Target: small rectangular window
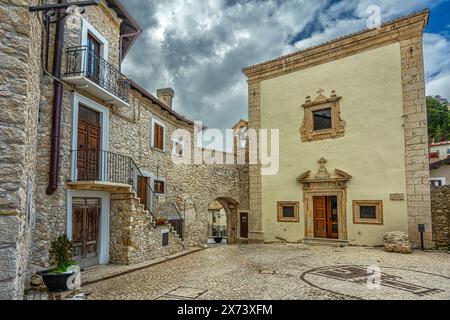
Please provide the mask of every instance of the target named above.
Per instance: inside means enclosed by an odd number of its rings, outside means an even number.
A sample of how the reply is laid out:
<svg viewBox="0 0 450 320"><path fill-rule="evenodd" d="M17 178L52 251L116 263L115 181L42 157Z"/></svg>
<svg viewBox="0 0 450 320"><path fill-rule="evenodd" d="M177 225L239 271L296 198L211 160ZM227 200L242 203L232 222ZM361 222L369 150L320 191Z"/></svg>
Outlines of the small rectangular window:
<svg viewBox="0 0 450 320"><path fill-rule="evenodd" d="M288 202L284 201L286 202L278 202L278 222L299 222L299 202Z"/></svg>
<svg viewBox="0 0 450 320"><path fill-rule="evenodd" d="M369 200L367 201L353 201L353 206L354 224L383 224L383 201L375 201Z"/></svg>
<svg viewBox="0 0 450 320"><path fill-rule="evenodd" d="M165 192L165 183L166 182L162 181L155 180L154 185L154 189L155 193L160 194L164 194Z"/></svg>
<svg viewBox="0 0 450 320"><path fill-rule="evenodd" d="M331 129L332 127L332 109L330 108L328 109L321 110L319 111L313 112L314 122L314 131L318 131L322 130Z"/></svg>
<svg viewBox="0 0 450 320"><path fill-rule="evenodd" d="M363 219L376 219L376 206L360 206L360 218Z"/></svg>

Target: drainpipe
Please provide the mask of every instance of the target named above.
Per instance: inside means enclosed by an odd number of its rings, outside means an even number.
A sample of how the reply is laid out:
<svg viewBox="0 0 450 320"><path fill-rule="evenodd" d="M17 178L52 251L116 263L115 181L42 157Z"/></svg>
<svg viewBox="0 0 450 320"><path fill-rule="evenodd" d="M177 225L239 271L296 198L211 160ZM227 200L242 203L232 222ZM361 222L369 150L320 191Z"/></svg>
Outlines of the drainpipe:
<svg viewBox="0 0 450 320"><path fill-rule="evenodd" d="M57 189L58 185L59 168L60 148L61 118L62 105L63 89L62 82L54 81L53 117L52 124L51 147L50 172L49 179L49 184L46 193L51 196ZM61 69L64 38L64 27L65 21L63 18L61 13L58 13L57 17L55 41L52 73L57 79L61 79ZM64 3L66 0L58 0L59 4Z"/></svg>

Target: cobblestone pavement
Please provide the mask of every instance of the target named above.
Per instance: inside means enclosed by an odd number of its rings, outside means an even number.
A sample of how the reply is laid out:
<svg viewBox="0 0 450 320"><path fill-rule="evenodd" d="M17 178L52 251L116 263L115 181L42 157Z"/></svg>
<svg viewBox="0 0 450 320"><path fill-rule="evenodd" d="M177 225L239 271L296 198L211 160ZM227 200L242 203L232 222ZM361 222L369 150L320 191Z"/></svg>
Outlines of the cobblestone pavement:
<svg viewBox="0 0 450 320"><path fill-rule="evenodd" d="M314 247L303 245L237 245L211 248L141 270L83 287L83 291L88 294L89 299L172 299L197 299L201 300L216 299L250 300L283 299L433 299L450 300L450 254L443 252L423 252L417 251L410 255L403 255L388 253L379 248L368 248L350 247L344 248Z"/></svg>

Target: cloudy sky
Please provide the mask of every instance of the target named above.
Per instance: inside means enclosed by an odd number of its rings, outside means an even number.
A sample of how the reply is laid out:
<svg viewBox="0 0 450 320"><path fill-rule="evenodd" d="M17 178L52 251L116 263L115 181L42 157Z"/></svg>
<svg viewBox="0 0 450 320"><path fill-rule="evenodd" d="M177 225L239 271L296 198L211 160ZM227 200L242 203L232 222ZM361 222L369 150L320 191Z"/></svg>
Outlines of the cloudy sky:
<svg viewBox="0 0 450 320"><path fill-rule="evenodd" d="M433 12L424 38L427 80L427 94L440 94L450 99L450 0L408 0L404 1L386 0L226 0L122 0L124 4L143 28L143 32L124 62L123 72L154 94L157 88L169 86L174 88L176 95L174 103L175 110L193 120L202 120L210 128L230 128L240 119L247 119L247 84L240 68L327 41L339 36L358 31L367 27L368 9L369 5L379 5L383 22L429 7Z"/></svg>

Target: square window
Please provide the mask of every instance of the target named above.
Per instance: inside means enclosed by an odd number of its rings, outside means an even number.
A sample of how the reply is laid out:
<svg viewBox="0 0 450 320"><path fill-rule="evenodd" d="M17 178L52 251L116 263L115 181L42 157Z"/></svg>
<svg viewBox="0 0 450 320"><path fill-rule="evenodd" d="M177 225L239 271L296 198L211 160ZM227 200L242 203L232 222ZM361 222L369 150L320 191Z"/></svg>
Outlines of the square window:
<svg viewBox="0 0 450 320"><path fill-rule="evenodd" d="M319 111L313 112L314 122L314 131L318 131L323 130L332 129L332 109L330 108L328 109L321 110Z"/></svg>
<svg viewBox="0 0 450 320"><path fill-rule="evenodd" d="M376 206L360 206L360 218L363 219L376 219Z"/></svg>
<svg viewBox="0 0 450 320"><path fill-rule="evenodd" d="M295 207L293 206L283 206L283 212L282 214L283 218L294 218L295 216Z"/></svg>
<svg viewBox="0 0 450 320"><path fill-rule="evenodd" d="M166 182L162 181L155 180L154 185L154 189L155 193L160 194L164 194L165 192L165 183Z"/></svg>
<svg viewBox="0 0 450 320"><path fill-rule="evenodd" d="M353 208L354 224L376 224L383 225L383 201L376 201L368 200L366 201L353 201Z"/></svg>
<svg viewBox="0 0 450 320"><path fill-rule="evenodd" d="M299 202L278 202L278 222L299 222Z"/></svg>

